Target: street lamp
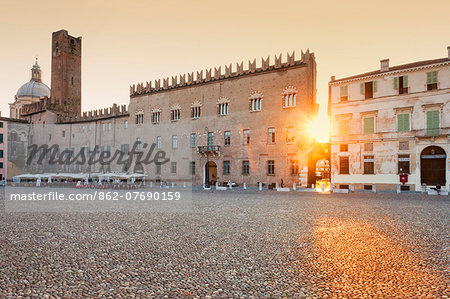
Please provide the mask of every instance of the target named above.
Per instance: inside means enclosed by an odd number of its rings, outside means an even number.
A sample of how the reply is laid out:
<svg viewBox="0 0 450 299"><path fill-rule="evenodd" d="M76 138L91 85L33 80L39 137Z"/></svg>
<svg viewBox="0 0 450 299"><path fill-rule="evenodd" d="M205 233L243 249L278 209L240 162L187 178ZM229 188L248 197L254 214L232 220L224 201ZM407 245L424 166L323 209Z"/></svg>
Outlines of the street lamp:
<svg viewBox="0 0 450 299"><path fill-rule="evenodd" d="M209 148L208 131L208 127L205 127L204 132L204 133L206 137L206 156L207 160L205 172L206 180L205 184L205 188L209 188Z"/></svg>

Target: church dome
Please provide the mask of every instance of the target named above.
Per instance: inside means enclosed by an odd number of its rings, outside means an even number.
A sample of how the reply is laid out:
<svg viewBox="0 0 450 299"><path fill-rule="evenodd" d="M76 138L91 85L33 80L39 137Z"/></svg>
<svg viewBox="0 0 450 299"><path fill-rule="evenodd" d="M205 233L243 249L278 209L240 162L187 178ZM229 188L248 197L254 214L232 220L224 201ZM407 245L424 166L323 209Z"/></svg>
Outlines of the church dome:
<svg viewBox="0 0 450 299"><path fill-rule="evenodd" d="M46 85L43 83L34 81L30 81L19 88L16 95L17 98L22 97L37 97L37 98L46 96L50 98L50 88Z"/></svg>
<svg viewBox="0 0 450 299"><path fill-rule="evenodd" d="M36 62L33 66L31 70L32 76L31 80L23 85L19 88L16 94L16 98L27 97L37 98L44 97L50 97L50 88L46 84L42 83L41 76L41 70L36 59Z"/></svg>

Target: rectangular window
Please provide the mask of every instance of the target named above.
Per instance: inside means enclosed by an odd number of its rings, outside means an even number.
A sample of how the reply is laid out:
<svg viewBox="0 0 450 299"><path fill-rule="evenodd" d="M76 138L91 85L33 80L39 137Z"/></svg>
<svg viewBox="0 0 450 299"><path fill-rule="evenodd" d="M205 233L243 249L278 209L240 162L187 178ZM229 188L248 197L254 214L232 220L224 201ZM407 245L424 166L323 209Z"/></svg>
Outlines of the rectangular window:
<svg viewBox="0 0 450 299"><path fill-rule="evenodd" d="M124 155L128 155L129 153L129 144L122 144L121 147L121 151Z"/></svg>
<svg viewBox="0 0 450 299"><path fill-rule="evenodd" d="M440 123L439 118L440 114L439 116L440 111L439 110L435 110L433 111L427 111L427 135L430 136L435 136L439 135L439 125Z"/></svg>
<svg viewBox="0 0 450 299"><path fill-rule="evenodd" d="M246 161L242 161L242 174L245 175L249 175L250 169L250 165L248 160L244 160Z"/></svg>
<svg viewBox="0 0 450 299"><path fill-rule="evenodd" d="M177 167L176 162L171 162L171 172L172 174L176 174L177 170Z"/></svg>
<svg viewBox="0 0 450 299"><path fill-rule="evenodd" d="M360 86L360 93L364 95L365 99L369 99L373 98L374 93L377 92L377 81L371 81L369 82L361 83Z"/></svg>
<svg viewBox="0 0 450 299"><path fill-rule="evenodd" d="M339 157L339 174L349 174L349 157L347 156L343 156Z"/></svg>
<svg viewBox="0 0 450 299"><path fill-rule="evenodd" d="M243 144L245 145L250 144L250 131L251 130L247 129L243 131Z"/></svg>
<svg viewBox="0 0 450 299"><path fill-rule="evenodd" d="M3 162L0 162L0 169L3 169Z"/></svg>
<svg viewBox="0 0 450 299"><path fill-rule="evenodd" d="M155 167L156 167L155 172L158 176L159 175L161 174L161 165L160 164L156 164Z"/></svg>
<svg viewBox="0 0 450 299"><path fill-rule="evenodd" d="M3 133L1 133L0 136L0 143L3 143Z"/></svg>
<svg viewBox="0 0 450 299"><path fill-rule="evenodd" d="M157 140L156 138L157 144L157 148L160 149L161 149L162 143L162 141L161 136L157 136Z"/></svg>
<svg viewBox="0 0 450 299"><path fill-rule="evenodd" d="M177 135L172 135L172 149L176 149L178 146L178 140Z"/></svg>
<svg viewBox="0 0 450 299"><path fill-rule="evenodd" d="M212 132L208 132L207 143L208 146L212 146L214 143L214 133Z"/></svg>
<svg viewBox="0 0 450 299"><path fill-rule="evenodd" d="M229 175L230 173L230 161L223 161L223 174L225 175Z"/></svg>
<svg viewBox="0 0 450 299"><path fill-rule="evenodd" d="M408 155L398 155L398 172L399 174L403 173L408 174L410 173L410 156Z"/></svg>
<svg viewBox="0 0 450 299"><path fill-rule="evenodd" d="M268 143L275 143L275 128L271 127L273 128L268 128Z"/></svg>
<svg viewBox="0 0 450 299"><path fill-rule="evenodd" d="M364 156L364 174L374 174L374 156Z"/></svg>
<svg viewBox="0 0 450 299"><path fill-rule="evenodd" d="M398 90L399 92L399 94L404 94L408 93L408 76L401 76L399 77L395 77L394 80L394 89Z"/></svg>
<svg viewBox="0 0 450 299"><path fill-rule="evenodd" d="M364 120L364 134L373 134L375 129L374 126L375 118L373 117L365 117Z"/></svg>
<svg viewBox="0 0 450 299"><path fill-rule="evenodd" d="M63 130L62 133L62 137L65 137L65 130Z"/></svg>
<svg viewBox="0 0 450 299"><path fill-rule="evenodd" d="M350 132L350 120L348 119L340 119L339 122L339 136L348 136Z"/></svg>
<svg viewBox="0 0 450 299"><path fill-rule="evenodd" d="M225 131L224 134L224 145L226 146L231 145L231 132L229 131Z"/></svg>
<svg viewBox="0 0 450 299"><path fill-rule="evenodd" d="M191 175L195 175L195 161L191 161L190 164L190 171Z"/></svg>
<svg viewBox="0 0 450 299"><path fill-rule="evenodd" d="M341 144L340 147L340 152L348 152L348 144Z"/></svg>
<svg viewBox="0 0 450 299"><path fill-rule="evenodd" d="M4 151L2 150L0 150L0 158L3 158L4 156Z"/></svg>
<svg viewBox="0 0 450 299"><path fill-rule="evenodd" d="M364 151L367 152L373 152L373 143L365 143L364 146Z"/></svg>
<svg viewBox="0 0 450 299"><path fill-rule="evenodd" d="M344 86L340 86L340 101L347 101L348 99L348 86L346 85Z"/></svg>
<svg viewBox="0 0 450 299"><path fill-rule="evenodd" d="M432 72L427 72L427 89L428 91L433 90L437 90L438 80L438 75L437 71L430 71Z"/></svg>
<svg viewBox="0 0 450 299"><path fill-rule="evenodd" d="M298 175L299 171L299 164L298 160L292 160L290 161L291 171L291 175Z"/></svg>
<svg viewBox="0 0 450 299"><path fill-rule="evenodd" d="M275 169L275 164L274 160L268 160L267 163L267 174L270 175L274 175Z"/></svg>
<svg viewBox="0 0 450 299"><path fill-rule="evenodd" d="M137 151L140 151L142 146L142 143L141 138L138 137L136 140L136 147Z"/></svg>
<svg viewBox="0 0 450 299"><path fill-rule="evenodd" d="M0 122L0 128L3 128L3 122Z"/></svg>
<svg viewBox="0 0 450 299"><path fill-rule="evenodd" d="M398 128L398 132L405 132L410 131L410 115L409 113L405 113L403 114L398 114L397 117Z"/></svg>
<svg viewBox="0 0 450 299"><path fill-rule="evenodd" d="M195 148L196 144L196 135L195 133L191 133L190 144L191 142L191 148Z"/></svg>

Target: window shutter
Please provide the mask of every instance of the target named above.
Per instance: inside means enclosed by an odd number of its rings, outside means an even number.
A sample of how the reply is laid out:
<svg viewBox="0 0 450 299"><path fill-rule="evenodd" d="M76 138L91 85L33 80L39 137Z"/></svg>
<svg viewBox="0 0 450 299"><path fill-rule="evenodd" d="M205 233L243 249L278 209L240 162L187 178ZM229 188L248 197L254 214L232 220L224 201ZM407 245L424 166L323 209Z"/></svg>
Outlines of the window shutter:
<svg viewBox="0 0 450 299"><path fill-rule="evenodd" d="M439 127L439 111L437 110L435 111L433 111L433 127L434 129L438 129Z"/></svg>
<svg viewBox="0 0 450 299"><path fill-rule="evenodd" d="M432 83L437 83L438 82L437 77L437 71L433 71L432 74Z"/></svg>
<svg viewBox="0 0 450 299"><path fill-rule="evenodd" d="M252 100L250 100L249 103L249 111L252 111Z"/></svg>
<svg viewBox="0 0 450 299"><path fill-rule="evenodd" d="M403 124L403 114L400 114L397 116L398 120L398 131L400 132L404 131Z"/></svg>
<svg viewBox="0 0 450 299"><path fill-rule="evenodd" d="M398 89L398 82L399 80L398 79L400 78L396 77L394 79L394 89Z"/></svg>
<svg viewBox="0 0 450 299"><path fill-rule="evenodd" d="M374 93L377 92L377 81L375 81L377 80L373 81L373 91Z"/></svg>
<svg viewBox="0 0 450 299"><path fill-rule="evenodd" d="M360 85L360 93L363 94L365 93L365 85L366 84L362 83Z"/></svg>
<svg viewBox="0 0 450 299"><path fill-rule="evenodd" d="M366 117L368 118L364 118L364 134L370 134L374 133L374 117Z"/></svg>
<svg viewBox="0 0 450 299"><path fill-rule="evenodd" d="M401 87L406 88L408 87L408 76L403 76L403 86Z"/></svg>
<svg viewBox="0 0 450 299"><path fill-rule="evenodd" d="M427 84L431 84L432 79L432 75L431 72L427 72ZM428 116L428 113L427 114Z"/></svg>

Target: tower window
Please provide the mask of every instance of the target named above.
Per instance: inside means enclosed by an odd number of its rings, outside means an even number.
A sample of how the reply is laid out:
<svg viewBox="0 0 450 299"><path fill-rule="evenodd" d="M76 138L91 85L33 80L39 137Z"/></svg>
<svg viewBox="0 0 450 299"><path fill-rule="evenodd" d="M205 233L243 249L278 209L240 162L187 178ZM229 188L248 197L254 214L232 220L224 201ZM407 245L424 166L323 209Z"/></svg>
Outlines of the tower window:
<svg viewBox="0 0 450 299"><path fill-rule="evenodd" d="M71 84L74 85L74 77L72 77L71 80Z"/></svg>

